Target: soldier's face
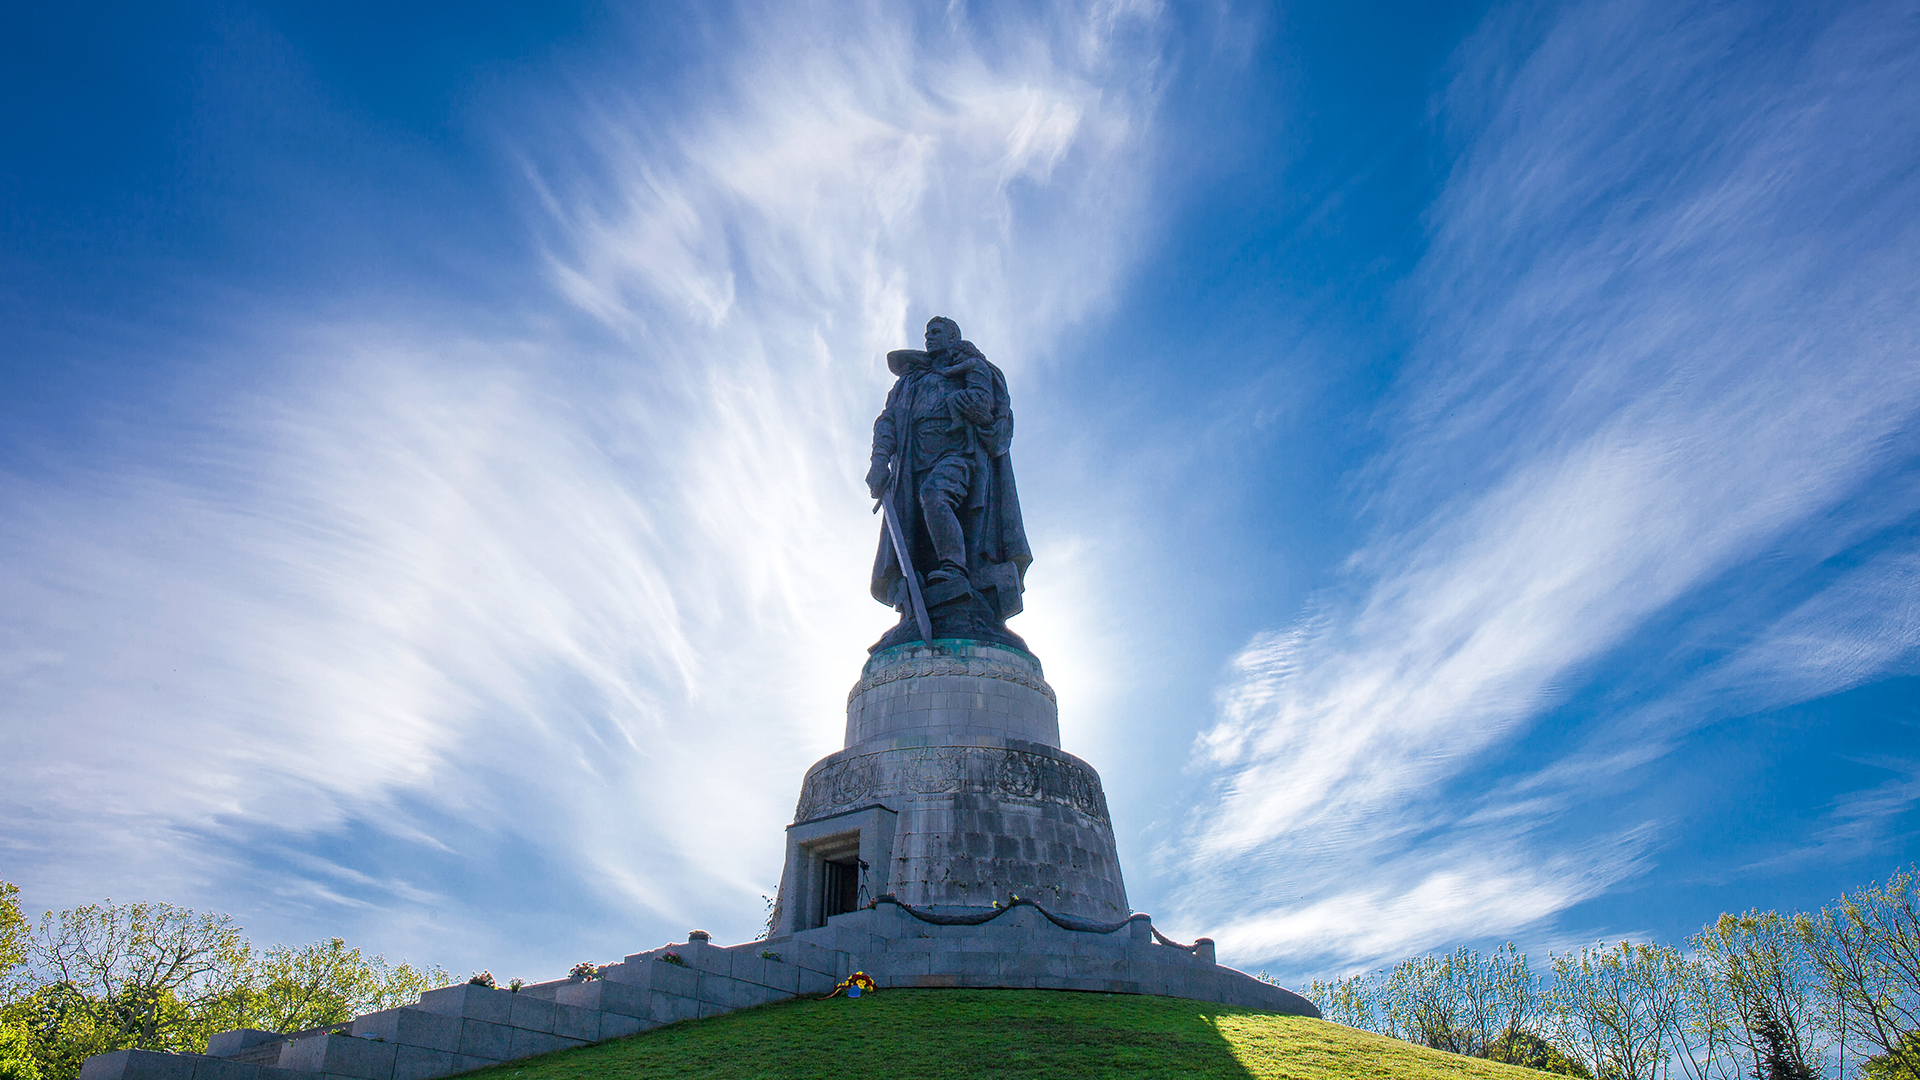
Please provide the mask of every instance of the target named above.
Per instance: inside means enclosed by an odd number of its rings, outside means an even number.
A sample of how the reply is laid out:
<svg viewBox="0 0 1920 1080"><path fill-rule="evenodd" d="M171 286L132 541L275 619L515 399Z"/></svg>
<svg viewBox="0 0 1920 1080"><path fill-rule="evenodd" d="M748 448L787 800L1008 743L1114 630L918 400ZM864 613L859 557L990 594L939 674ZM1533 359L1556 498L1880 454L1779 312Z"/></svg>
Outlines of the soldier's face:
<svg viewBox="0 0 1920 1080"><path fill-rule="evenodd" d="M932 352L940 351L954 344L954 333L948 325L942 322L930 322L926 328L925 337L927 351Z"/></svg>

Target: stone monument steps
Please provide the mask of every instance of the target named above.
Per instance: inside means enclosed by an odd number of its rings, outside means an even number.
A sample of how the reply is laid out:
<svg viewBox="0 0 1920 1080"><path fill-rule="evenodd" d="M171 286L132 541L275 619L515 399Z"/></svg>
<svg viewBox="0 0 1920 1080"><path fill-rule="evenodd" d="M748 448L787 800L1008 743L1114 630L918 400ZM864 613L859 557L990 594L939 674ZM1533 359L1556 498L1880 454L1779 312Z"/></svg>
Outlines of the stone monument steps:
<svg viewBox="0 0 1920 1080"><path fill-rule="evenodd" d="M1053 915L1029 900L964 916L942 915L885 897L863 910L832 916L823 927L724 948L702 938L629 955L594 979L572 978L525 986L517 992L469 983L427 991L416 1005L378 1011L337 1026L288 1034L243 1029L214 1036L205 1055L123 1050L88 1058L80 1080L426 1080L633 1034L673 1022L710 1016L801 995L826 993L857 970L880 986L1051 989L1157 994L1314 1016L1318 1011L1301 997L1215 963L1211 940L1184 947L1156 935L1146 914L1109 924Z"/></svg>

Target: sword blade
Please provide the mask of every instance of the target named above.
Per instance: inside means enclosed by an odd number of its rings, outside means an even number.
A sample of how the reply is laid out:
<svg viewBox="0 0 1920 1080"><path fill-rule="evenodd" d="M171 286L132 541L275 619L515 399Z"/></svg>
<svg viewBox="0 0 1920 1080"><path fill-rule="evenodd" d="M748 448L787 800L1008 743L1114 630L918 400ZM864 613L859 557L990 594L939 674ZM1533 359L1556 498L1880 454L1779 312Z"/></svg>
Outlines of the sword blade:
<svg viewBox="0 0 1920 1080"><path fill-rule="evenodd" d="M907 585L912 609L925 644L931 649L933 642L930 620L924 602L920 583L911 561L906 542L891 505L893 490L891 485L880 501L886 526Z"/></svg>

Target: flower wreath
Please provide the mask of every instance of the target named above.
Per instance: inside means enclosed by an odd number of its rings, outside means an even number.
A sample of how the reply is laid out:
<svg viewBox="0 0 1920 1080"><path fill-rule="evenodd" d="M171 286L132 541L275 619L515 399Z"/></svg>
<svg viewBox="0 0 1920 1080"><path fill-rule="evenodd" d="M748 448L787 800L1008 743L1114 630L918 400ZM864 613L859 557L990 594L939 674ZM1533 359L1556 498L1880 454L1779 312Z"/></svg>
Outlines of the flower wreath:
<svg viewBox="0 0 1920 1080"><path fill-rule="evenodd" d="M845 992L849 998L857 998L863 993L870 993L878 990L872 979L861 972L855 972L852 976L840 982L828 996L830 998Z"/></svg>

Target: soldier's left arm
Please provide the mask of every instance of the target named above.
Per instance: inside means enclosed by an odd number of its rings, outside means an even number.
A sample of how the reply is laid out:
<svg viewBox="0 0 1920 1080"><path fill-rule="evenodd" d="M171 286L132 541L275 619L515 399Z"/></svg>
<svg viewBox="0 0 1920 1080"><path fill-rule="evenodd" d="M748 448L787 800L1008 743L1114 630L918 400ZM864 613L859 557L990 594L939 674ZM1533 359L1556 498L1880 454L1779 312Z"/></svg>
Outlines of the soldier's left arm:
<svg viewBox="0 0 1920 1080"><path fill-rule="evenodd" d="M964 418L972 424L983 427L992 423L994 410L994 401L991 377L983 363L976 362L968 365L964 377L964 389L955 395L955 403Z"/></svg>

